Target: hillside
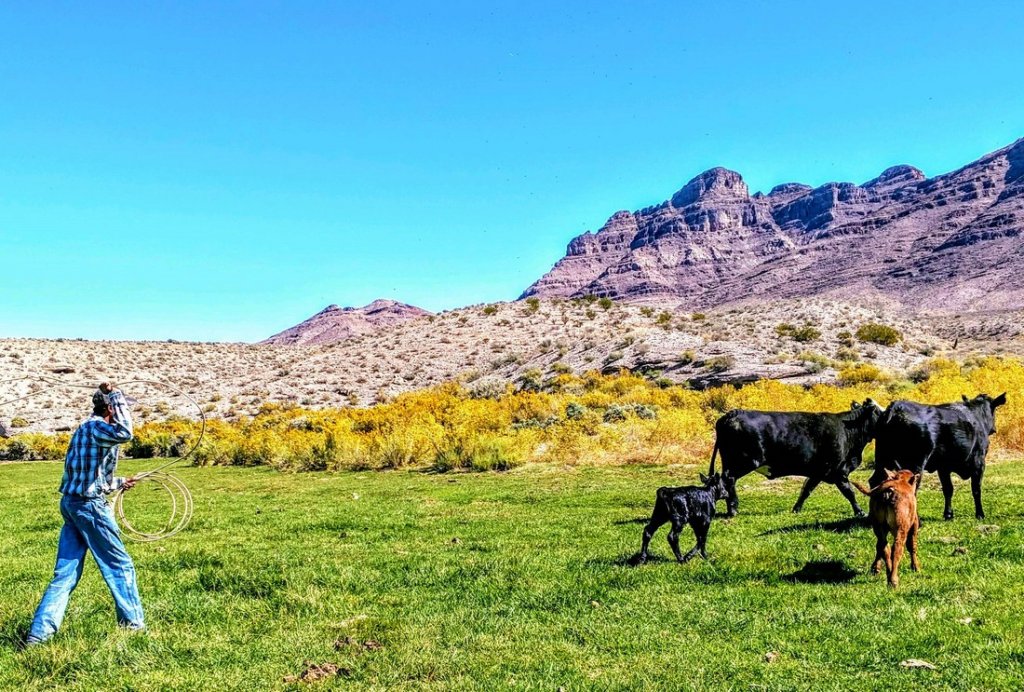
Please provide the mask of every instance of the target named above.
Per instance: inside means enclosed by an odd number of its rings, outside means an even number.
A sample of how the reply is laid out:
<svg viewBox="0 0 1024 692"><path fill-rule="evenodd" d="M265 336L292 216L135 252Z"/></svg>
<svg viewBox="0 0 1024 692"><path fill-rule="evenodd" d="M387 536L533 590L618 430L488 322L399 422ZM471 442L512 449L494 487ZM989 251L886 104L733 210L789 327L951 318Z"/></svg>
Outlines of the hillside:
<svg viewBox="0 0 1024 692"><path fill-rule="evenodd" d="M597 233L588 232L570 241L566 255L551 271L527 289L522 296L579 297L590 294L624 300L683 304L689 309L781 298L828 296L855 303L882 297L907 306L952 312L1024 308L1024 138L955 171L931 178L910 165L893 166L865 184L829 183L816 188L796 182L776 186L767 194L751 194L740 174L718 167L697 176L663 203L634 212L617 211Z"/></svg>
<svg viewBox="0 0 1024 692"><path fill-rule="evenodd" d="M361 308L348 307L340 308L336 305L331 305L303 322L268 338L262 343L276 345L300 345L334 343L359 335L370 334L382 328L389 327L414 318L430 315L429 311L410 305L390 300L379 299Z"/></svg>
<svg viewBox="0 0 1024 692"><path fill-rule="evenodd" d="M705 314L664 310L638 305L554 299L474 306L404 321L387 328L331 344L290 346L152 342L95 342L72 340L0 339L0 402L33 391L31 383L6 381L26 374L43 373L71 382L144 379L167 381L194 395L212 416L229 418L254 413L266 402L290 402L314 408L373 404L404 392L457 379L482 395L501 390L508 382L532 387L559 372L614 371L624 368L698 387L767 377L802 383L835 380L838 372L858 362L874 365L886 373L900 377L930 357L951 353L961 359L973 353L1024 353L1020 313L990 313L961 318L938 315L910 316L897 306L883 303L861 306L820 299L776 302L767 305L710 310ZM47 389L37 397L0 409L0 420L24 419L24 430L49 430L73 425L88 412L88 394L72 388ZM148 386L137 385L128 392L141 401L137 413L146 421L176 413L196 415L184 400ZM901 331L904 339L891 347L858 341L854 333L869 321L890 325ZM821 334L800 330L809 324Z"/></svg>

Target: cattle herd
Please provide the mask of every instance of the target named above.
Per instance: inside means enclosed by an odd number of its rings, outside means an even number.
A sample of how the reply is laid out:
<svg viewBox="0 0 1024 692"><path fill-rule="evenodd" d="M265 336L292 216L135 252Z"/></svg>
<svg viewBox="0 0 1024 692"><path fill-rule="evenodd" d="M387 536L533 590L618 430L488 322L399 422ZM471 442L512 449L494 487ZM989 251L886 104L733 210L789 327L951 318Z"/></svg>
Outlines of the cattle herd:
<svg viewBox="0 0 1024 692"><path fill-rule="evenodd" d="M950 404L930 405L901 400L894 401L885 411L870 398L841 413L768 412L733 409L716 422L716 439L707 476L701 475L703 485L658 489L653 513L644 530L641 550L633 559L634 565L647 561L649 541L662 524L672 523L668 539L677 561L684 562L699 554L706 559L706 542L717 501L726 500L728 518L739 513L736 480L754 471L769 477L800 476L807 478L792 511L799 512L810 493L823 481L836 486L850 504L856 518L867 516L857 502L855 488L870 497L870 520L876 535L875 573L885 565L891 587L899 585L898 566L906 545L910 552L912 569L918 570L917 535L920 524L915 500L924 472L938 473L945 500L944 519L953 519L951 473L970 480L977 519L984 519L981 488L990 436L995 432L995 411L1006 402L1006 393L994 398L985 394ZM875 465L869 488L851 482L849 474L860 466L864 449L872 440L876 441ZM680 530L687 524L694 530L697 545L684 556L678 544ZM716 456L721 458L721 473L715 473ZM893 546L888 547L888 534L893 535Z"/></svg>

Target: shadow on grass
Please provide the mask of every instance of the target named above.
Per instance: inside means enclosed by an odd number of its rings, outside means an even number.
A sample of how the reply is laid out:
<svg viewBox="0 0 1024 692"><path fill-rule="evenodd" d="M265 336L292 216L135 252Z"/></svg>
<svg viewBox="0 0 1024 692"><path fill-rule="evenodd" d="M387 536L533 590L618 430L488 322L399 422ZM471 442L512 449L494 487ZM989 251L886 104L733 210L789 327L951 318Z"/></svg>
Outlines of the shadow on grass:
<svg viewBox="0 0 1024 692"><path fill-rule="evenodd" d="M856 528L868 526L868 518L849 517L844 519L825 522L818 521L814 522L791 525L768 530L758 535L763 536L785 534L806 531L814 531L818 530L836 533L850 533Z"/></svg>
<svg viewBox="0 0 1024 692"><path fill-rule="evenodd" d="M615 521L613 525L645 524L650 520L650 514L645 516L631 519L624 519Z"/></svg>
<svg viewBox="0 0 1024 692"><path fill-rule="evenodd" d="M807 562L801 569L785 577L785 581L808 584L834 584L850 582L858 573L844 562L836 560L816 560Z"/></svg>
<svg viewBox="0 0 1024 692"><path fill-rule="evenodd" d="M635 567L644 564L666 563L670 562L675 563L675 558L652 553L649 553L645 563L638 563L638 553L631 552L617 557L596 557L588 559L583 563L589 567Z"/></svg>

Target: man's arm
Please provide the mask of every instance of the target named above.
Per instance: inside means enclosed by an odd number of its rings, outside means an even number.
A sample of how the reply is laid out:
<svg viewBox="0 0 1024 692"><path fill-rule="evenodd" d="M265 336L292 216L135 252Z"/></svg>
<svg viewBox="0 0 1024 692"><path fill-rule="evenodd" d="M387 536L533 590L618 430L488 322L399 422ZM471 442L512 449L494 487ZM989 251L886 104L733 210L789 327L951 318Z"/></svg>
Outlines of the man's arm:
<svg viewBox="0 0 1024 692"><path fill-rule="evenodd" d="M133 436L133 424L128 406L123 394L120 390L114 390L108 394L108 400L113 414L111 423L97 423L95 430L96 439L113 444L121 444L130 441Z"/></svg>

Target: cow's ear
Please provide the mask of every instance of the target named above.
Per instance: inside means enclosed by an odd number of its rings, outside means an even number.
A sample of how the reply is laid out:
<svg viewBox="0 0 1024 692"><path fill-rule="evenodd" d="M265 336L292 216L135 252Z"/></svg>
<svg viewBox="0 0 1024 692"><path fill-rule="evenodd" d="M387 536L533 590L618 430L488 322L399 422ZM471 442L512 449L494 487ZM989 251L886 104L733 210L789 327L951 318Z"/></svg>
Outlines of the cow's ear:
<svg viewBox="0 0 1024 692"><path fill-rule="evenodd" d="M970 402L970 401L966 395L962 395L962 399L965 404L971 403Z"/></svg>
<svg viewBox="0 0 1024 692"><path fill-rule="evenodd" d="M885 471L887 479L887 480L891 480L897 477L898 477L898 472L892 470L886 469Z"/></svg>
<svg viewBox="0 0 1024 692"><path fill-rule="evenodd" d="M860 404L858 402L854 401L852 402L851 403L851 410L856 410L860 408Z"/></svg>
<svg viewBox="0 0 1024 692"><path fill-rule="evenodd" d="M709 482L709 478L703 474L701 473L699 476L701 483L707 485Z"/></svg>
<svg viewBox="0 0 1024 692"><path fill-rule="evenodd" d="M1000 395L991 402L991 406L993 410L998 407L1006 404L1007 399L1006 398L1006 391Z"/></svg>

